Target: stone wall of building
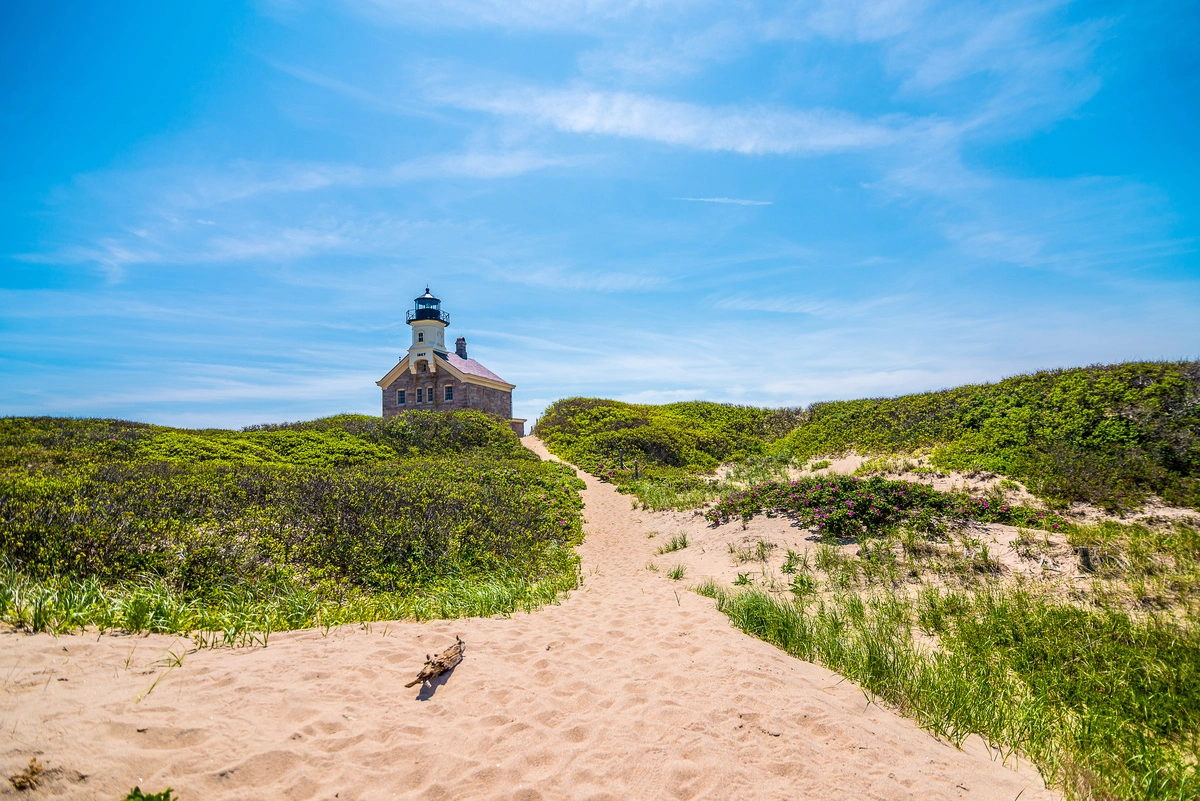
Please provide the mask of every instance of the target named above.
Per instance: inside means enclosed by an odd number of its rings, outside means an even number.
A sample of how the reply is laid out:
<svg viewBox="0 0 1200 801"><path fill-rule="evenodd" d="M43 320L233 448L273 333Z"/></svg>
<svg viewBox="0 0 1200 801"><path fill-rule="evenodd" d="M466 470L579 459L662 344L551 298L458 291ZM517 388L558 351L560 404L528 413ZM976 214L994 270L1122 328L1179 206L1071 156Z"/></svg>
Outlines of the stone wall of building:
<svg viewBox="0 0 1200 801"><path fill-rule="evenodd" d="M406 371L383 390L382 413L385 419L404 411L476 409L509 421L512 417L512 403L511 392L460 381L445 372L434 372L414 373ZM433 389L433 401L416 402L418 389L422 390L422 399L428 399L429 389ZM448 385L453 388L453 400L445 401L445 389ZM405 390L405 404L401 406L397 404L399 390Z"/></svg>

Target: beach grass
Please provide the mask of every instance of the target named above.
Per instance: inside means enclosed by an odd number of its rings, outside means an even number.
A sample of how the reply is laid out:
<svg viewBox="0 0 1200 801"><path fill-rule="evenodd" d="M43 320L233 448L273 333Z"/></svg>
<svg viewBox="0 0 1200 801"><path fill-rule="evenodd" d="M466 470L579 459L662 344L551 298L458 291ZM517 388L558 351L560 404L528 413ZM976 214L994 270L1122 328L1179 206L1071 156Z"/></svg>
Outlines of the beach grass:
<svg viewBox="0 0 1200 801"><path fill-rule="evenodd" d="M635 506L654 511L670 510L683 511L703 506L719 497L726 491L727 487L724 483L689 474L678 480L672 480L662 477L656 479L634 480L618 484L622 491L631 493L636 497Z"/></svg>
<svg viewBox="0 0 1200 801"><path fill-rule="evenodd" d="M710 581L697 588L740 628L801 658L817 662L857 682L871 696L911 717L940 736L960 744L968 735L979 734L1011 757L1032 759L1049 783L1078 799L1186 799L1200 795L1196 766L1200 748L1200 635L1193 629L1156 615L1137 619L1119 610L1078 608L1023 590L984 589L967 593L928 589L915 601L891 594L868 599L856 593L840 593L828 598L780 597L758 590L728 590ZM936 638L936 648L920 642L913 632Z"/></svg>
<svg viewBox="0 0 1200 801"><path fill-rule="evenodd" d="M534 580L521 576L467 579L405 592L353 591L339 597L325 597L300 583L279 582L248 585L228 584L209 588L202 598L179 590L169 582L155 576L108 583L97 578L32 577L13 567L0 568L0 621L26 631L65 634L90 629L104 633L162 633L190 635L201 646L236 646L267 645L271 632L393 620L425 620L502 615L535 609L554 602L579 585L580 577L566 560L562 572Z"/></svg>
<svg viewBox="0 0 1200 801"><path fill-rule="evenodd" d="M688 547L688 539L686 533L681 533L674 535L663 545L656 552L660 555L684 549Z"/></svg>

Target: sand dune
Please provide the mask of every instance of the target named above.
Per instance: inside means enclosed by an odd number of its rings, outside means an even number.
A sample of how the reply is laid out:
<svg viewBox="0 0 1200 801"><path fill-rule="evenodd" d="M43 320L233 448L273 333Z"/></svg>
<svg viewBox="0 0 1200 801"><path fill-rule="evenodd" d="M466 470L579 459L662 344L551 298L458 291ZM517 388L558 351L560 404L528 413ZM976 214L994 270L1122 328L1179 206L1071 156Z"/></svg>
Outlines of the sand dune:
<svg viewBox="0 0 1200 801"><path fill-rule="evenodd" d="M200 651L169 668L170 652L184 653L189 642L171 637L0 635L0 673L3 677L0 767L10 776L36 755L48 769L47 782L27 797L119 799L135 784L150 792L171 785L183 799L630 799L865 799L1034 799L1055 797L1025 763L1018 772L993 760L981 745L960 752L885 709L867 703L859 688L820 667L794 659L733 629L709 601L646 569L659 542L645 537L657 525L648 513L631 512L629 499L588 477L583 587L562 604L509 619L409 622L274 634L267 649ZM405 690L428 654L451 644L458 634L468 643L464 661L435 687Z"/></svg>

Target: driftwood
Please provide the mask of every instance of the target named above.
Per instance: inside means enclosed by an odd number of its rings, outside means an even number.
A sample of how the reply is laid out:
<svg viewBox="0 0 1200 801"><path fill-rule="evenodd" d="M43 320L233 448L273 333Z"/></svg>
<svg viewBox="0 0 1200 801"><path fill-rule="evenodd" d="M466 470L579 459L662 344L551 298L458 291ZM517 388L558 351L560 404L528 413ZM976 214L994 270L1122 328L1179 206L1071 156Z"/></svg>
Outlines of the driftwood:
<svg viewBox="0 0 1200 801"><path fill-rule="evenodd" d="M456 643L435 657L427 655L425 664L418 674L416 679L404 686L411 687L431 680L455 667L462 659L465 649L465 643L456 635Z"/></svg>

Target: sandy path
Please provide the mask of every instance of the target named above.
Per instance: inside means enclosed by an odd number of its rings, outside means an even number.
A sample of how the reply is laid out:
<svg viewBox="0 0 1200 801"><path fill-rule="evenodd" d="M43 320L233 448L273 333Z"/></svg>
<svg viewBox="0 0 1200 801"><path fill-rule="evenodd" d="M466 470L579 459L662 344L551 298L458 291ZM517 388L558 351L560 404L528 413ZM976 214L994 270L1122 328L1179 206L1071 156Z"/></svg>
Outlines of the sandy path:
<svg viewBox="0 0 1200 801"><path fill-rule="evenodd" d="M859 689L822 668L797 660L735 630L709 601L644 568L657 543L646 539L652 516L631 512L629 499L588 477L583 587L561 605L513 618L384 624L272 635L268 649L197 651L172 670L151 663L187 643L172 637L25 636L11 633L0 636L0 768L9 776L36 754L51 771L44 787L26 797L120 799L136 783L148 792L172 785L183 800L216 799L544 798L977 799L1052 798L1033 771L1017 772L990 760L983 748L967 753L942 743L887 710L866 703ZM448 645L460 633L468 645L466 658L445 683L421 695L403 688L428 653ZM153 693L136 700L157 679ZM526 442L545 456L539 441Z"/></svg>

